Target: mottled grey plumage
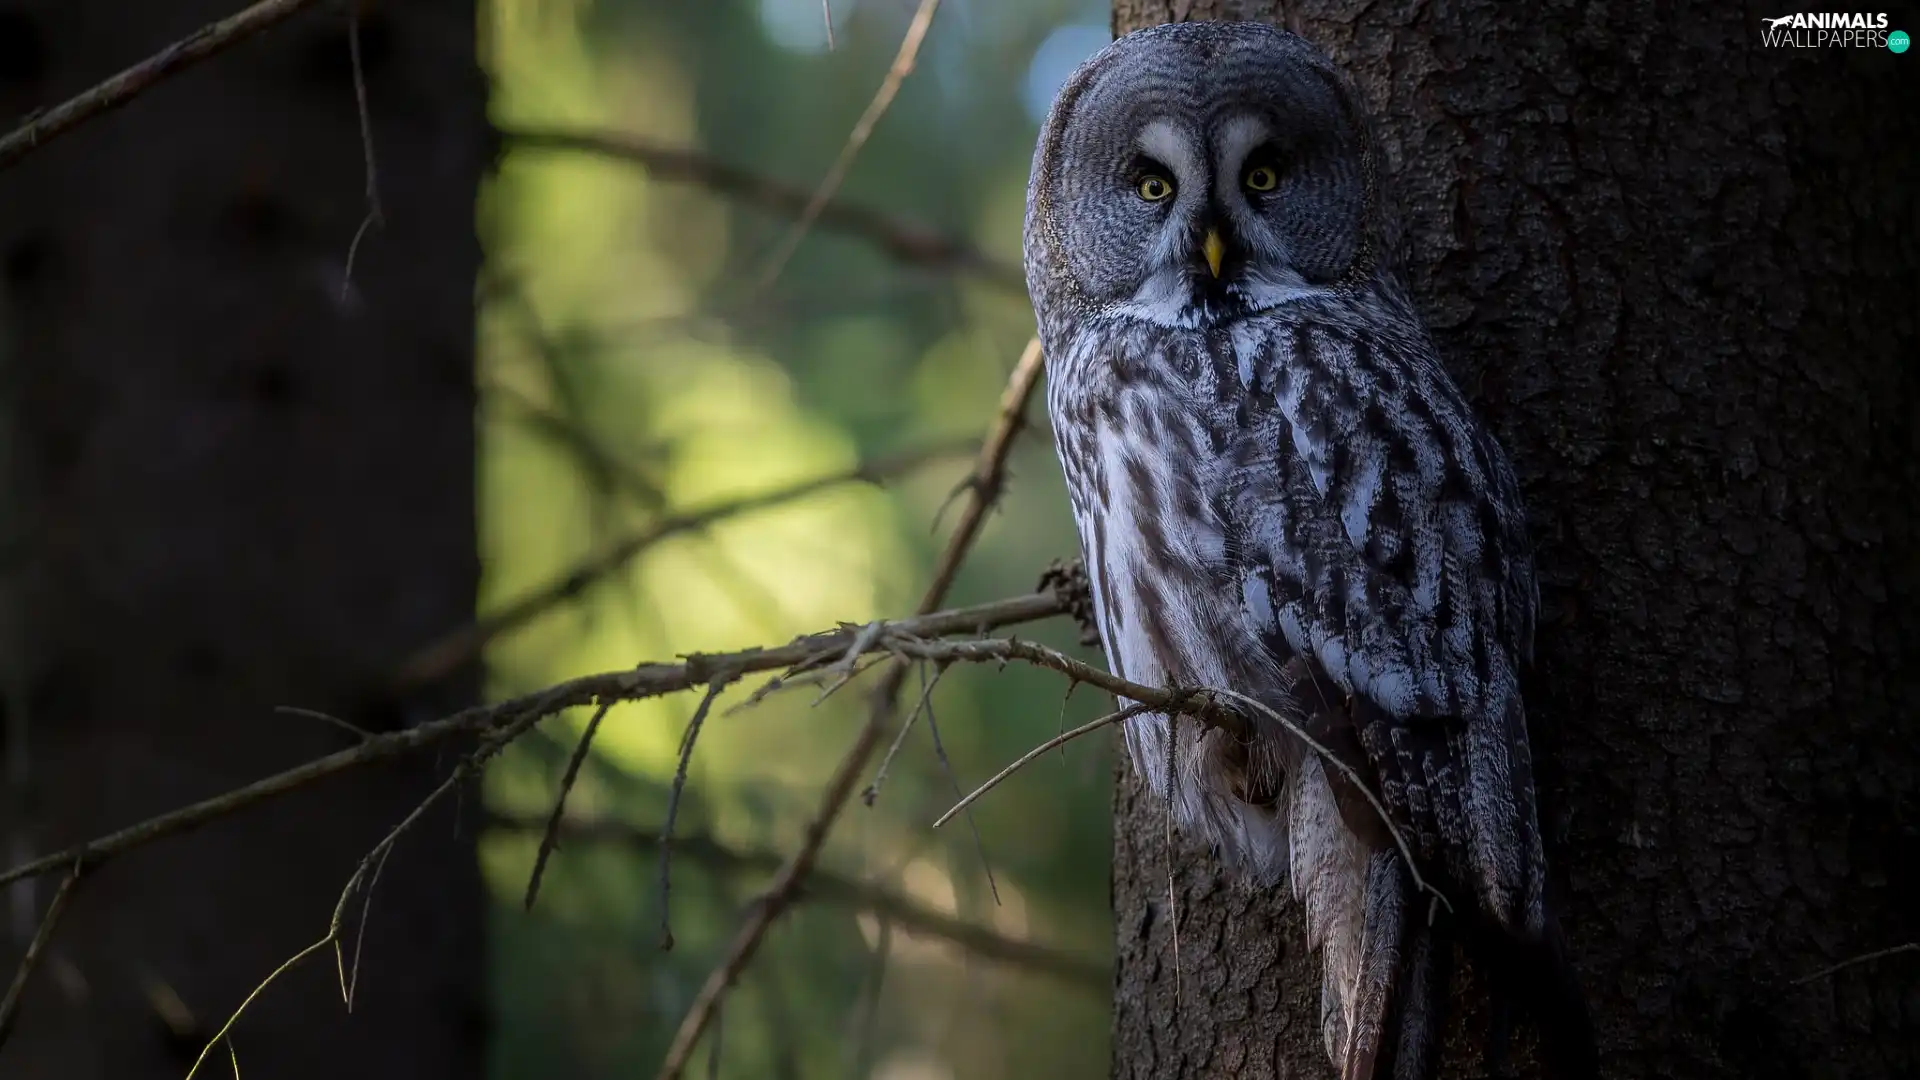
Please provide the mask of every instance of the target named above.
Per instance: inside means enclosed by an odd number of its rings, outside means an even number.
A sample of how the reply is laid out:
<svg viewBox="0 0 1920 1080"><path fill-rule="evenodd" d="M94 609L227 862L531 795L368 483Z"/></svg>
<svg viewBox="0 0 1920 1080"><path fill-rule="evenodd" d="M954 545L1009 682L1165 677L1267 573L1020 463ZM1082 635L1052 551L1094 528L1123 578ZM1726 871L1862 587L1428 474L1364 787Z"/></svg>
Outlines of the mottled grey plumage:
<svg viewBox="0 0 1920 1080"><path fill-rule="evenodd" d="M1553 950L1518 669L1530 651L1537 599L1520 495L1504 454L1443 369L1394 266L1373 141L1354 91L1327 59L1300 38L1256 23L1168 25L1126 36L1080 67L1058 95L1036 150L1026 216L1026 273L1049 363L1049 407L1110 665L1135 682L1233 688L1291 716L1369 782L1412 849L1422 875L1511 943ZM1250 743L1156 714L1129 720L1125 736L1138 771L1173 802L1176 815L1262 884L1289 874L1323 964L1323 1035L1345 1077L1422 1077L1432 1068L1447 955L1380 816L1340 774L1271 722Z"/></svg>

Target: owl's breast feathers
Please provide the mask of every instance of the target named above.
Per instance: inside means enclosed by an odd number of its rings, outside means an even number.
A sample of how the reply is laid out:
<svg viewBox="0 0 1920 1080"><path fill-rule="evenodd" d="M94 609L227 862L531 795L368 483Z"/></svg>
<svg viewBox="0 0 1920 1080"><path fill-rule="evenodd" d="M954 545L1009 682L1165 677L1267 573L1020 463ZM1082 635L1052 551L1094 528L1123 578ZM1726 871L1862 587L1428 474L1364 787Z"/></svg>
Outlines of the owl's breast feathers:
<svg viewBox="0 0 1920 1080"><path fill-rule="evenodd" d="M1518 672L1531 647L1536 595L1518 488L1503 453L1449 379L1413 315L1398 304L1363 295L1301 302L1221 326L1182 331L1125 319L1093 319L1050 341L1049 404L1111 664L1135 681L1225 686L1293 710L1368 780L1429 877L1475 894L1494 920L1523 933L1541 925L1543 873ZM1261 837L1257 815L1227 804L1272 787L1271 771L1298 763L1298 748L1264 754L1172 739L1162 718L1144 718L1127 732L1137 764L1232 855L1284 853L1286 838ZM1342 814L1353 831L1380 830L1376 813L1347 797ZM1218 791L1235 764L1256 779L1235 792Z"/></svg>

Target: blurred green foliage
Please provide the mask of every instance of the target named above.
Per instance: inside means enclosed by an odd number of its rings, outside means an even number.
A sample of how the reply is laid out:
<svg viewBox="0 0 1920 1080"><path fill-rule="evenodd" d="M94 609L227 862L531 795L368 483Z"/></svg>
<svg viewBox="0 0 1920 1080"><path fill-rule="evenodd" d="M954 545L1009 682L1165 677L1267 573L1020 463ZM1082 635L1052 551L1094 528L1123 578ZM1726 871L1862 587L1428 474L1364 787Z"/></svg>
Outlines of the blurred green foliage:
<svg viewBox="0 0 1920 1080"><path fill-rule="evenodd" d="M790 222L623 162L579 154L515 151L510 143L480 205L489 268L482 289L484 607L496 607L661 515L843 469L864 458L983 431L1032 323L1023 295L981 278L906 268L869 245L816 227L768 290L752 287ZM825 173L886 70L914 8L913 0L833 0L835 48L828 50L819 0L491 0L482 52L494 82L493 119L503 127L584 128L644 135L807 190ZM533 912L520 906L544 819L586 716L568 716L516 747L490 771L482 861L493 896L494 1076L502 1078L650 1076L684 1011L766 877L762 869L719 866L692 847L672 864L671 951L662 950L660 868L649 846L580 839L555 854ZM974 824L929 825L955 798L1060 726L1093 717L1106 703L1035 671L953 670L931 697L950 773L919 724L874 807L850 806L827 848L826 867L999 932L1105 963L1109 955L1109 739L1086 739L1017 776L978 804ZM1093 1077L1107 1074L1106 989L976 957L936 938L911 936L852 905L806 902L781 922L723 1011L717 1075L728 1077ZM493 696L680 653L780 642L802 632L909 611L946 535L935 521L966 465L949 457L884 488L851 485L671 540L489 649ZM946 0L914 72L854 166L840 197L960 238L1014 264L1038 103L1105 34L1106 4L1084 0ZM693 757L676 832L740 850L791 852L828 773L864 716L857 685L815 706L813 690L792 690L733 714L752 682L721 697ZM568 803L570 816L658 832L693 696L616 707ZM1047 561L1075 550L1064 494L1043 424L1015 452L1012 486L951 597L962 604L1030 590ZM1031 635L1073 647L1073 628L1047 625Z"/></svg>

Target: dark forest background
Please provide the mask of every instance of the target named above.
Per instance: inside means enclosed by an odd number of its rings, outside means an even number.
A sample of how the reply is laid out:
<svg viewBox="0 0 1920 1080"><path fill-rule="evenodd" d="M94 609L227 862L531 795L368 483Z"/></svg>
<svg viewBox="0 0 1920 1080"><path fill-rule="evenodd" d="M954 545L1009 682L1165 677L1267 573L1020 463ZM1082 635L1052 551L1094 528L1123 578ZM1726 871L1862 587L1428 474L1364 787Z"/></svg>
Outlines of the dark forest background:
<svg viewBox="0 0 1920 1080"><path fill-rule="evenodd" d="M816 218L806 211L926 8L920 0L831 0L831 32L817 0L364 0L268 0L292 16L55 138L0 142L0 835L9 868L328 755L392 745L473 704L511 702L565 680L913 612L956 543L968 553L940 608L1024 595L1075 540L1038 397L996 483L969 482L1033 327L1017 260L1032 141L1054 88L1113 32L1177 17L1271 18L1332 47L1379 109L1420 297L1451 365L1518 460L1543 551L1542 767L1554 859L1612 1075L1884 1077L1915 1065L1920 986L1906 952L1820 975L1822 967L1917 938L1915 563L1916 57L1758 51L1759 15L1720 5L944 0L893 100ZM0 880L0 971L33 975L0 1009L0 1077L180 1078L208 1050L198 1076L591 1078L653 1074L709 975L807 834L826 778L875 716L867 677L829 696L798 686L746 707L752 676L712 701L674 802L696 691L612 705L576 771L571 759L597 710L571 706L466 775L473 733L361 764L150 842L138 837ZM871 808L856 793L801 888L709 1024L685 1074L733 1077L1278 1077L1322 1070L1312 972L1289 907L1232 887L1123 779L1105 732L1046 755L941 830L930 826L965 790L1109 701L1050 672L967 664L903 669L900 714L927 697ZM238 0L0 0L0 125L48 107L236 10ZM221 1025L274 968L319 940L339 911L344 933L267 987L224 1040ZM1067 619L1000 628L1099 663ZM531 910L527 887L562 786L567 810ZM1486 1027L1470 1005L1455 1061L1473 1063ZM661 889L661 833L676 805L670 894ZM366 855L444 785L384 858Z"/></svg>

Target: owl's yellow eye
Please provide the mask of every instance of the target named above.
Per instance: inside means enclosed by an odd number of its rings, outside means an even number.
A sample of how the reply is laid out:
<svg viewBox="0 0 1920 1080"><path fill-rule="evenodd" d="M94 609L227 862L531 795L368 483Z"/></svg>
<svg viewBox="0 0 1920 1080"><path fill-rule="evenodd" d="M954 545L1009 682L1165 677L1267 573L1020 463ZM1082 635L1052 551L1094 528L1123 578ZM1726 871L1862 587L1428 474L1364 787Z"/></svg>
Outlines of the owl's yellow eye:
<svg viewBox="0 0 1920 1080"><path fill-rule="evenodd" d="M1170 182L1161 176L1149 175L1140 180L1137 190L1140 197L1150 202L1162 201L1173 193L1173 188Z"/></svg>
<svg viewBox="0 0 1920 1080"><path fill-rule="evenodd" d="M1250 170L1246 175L1244 183L1248 189L1258 192L1272 191L1277 185L1277 173L1273 168L1266 166L1259 166Z"/></svg>

